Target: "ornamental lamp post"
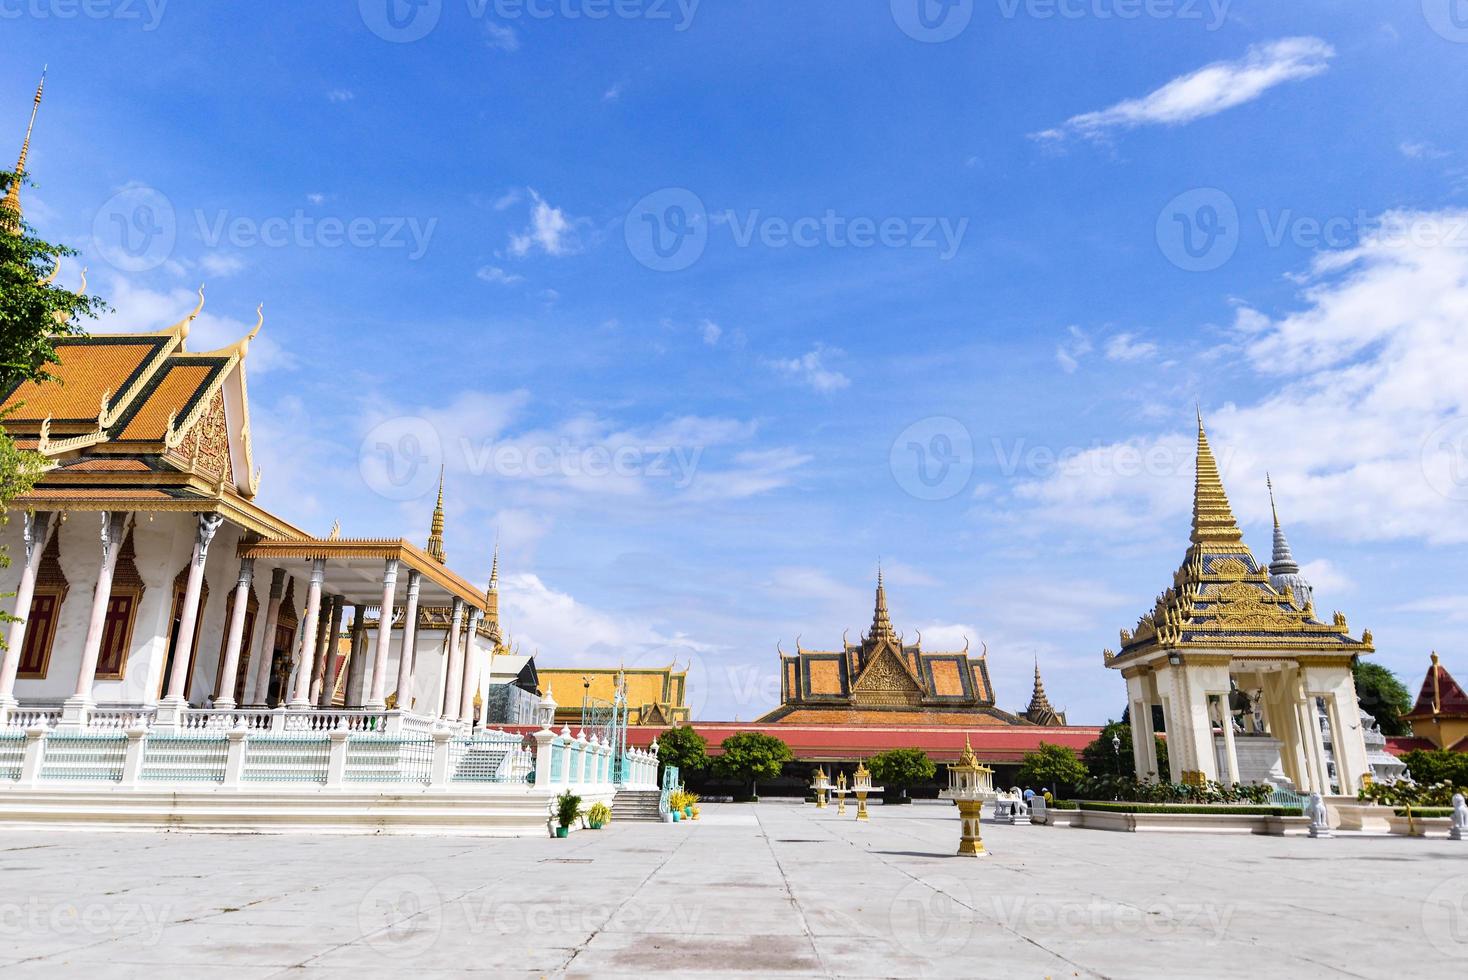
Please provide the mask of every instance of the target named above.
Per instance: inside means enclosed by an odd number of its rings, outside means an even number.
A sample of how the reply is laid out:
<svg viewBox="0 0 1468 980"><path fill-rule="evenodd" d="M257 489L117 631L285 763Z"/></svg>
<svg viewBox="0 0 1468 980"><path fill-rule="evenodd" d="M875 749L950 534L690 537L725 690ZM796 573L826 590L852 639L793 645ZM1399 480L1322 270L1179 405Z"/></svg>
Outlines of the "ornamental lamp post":
<svg viewBox="0 0 1468 980"><path fill-rule="evenodd" d="M826 793L830 786L830 780L823 768L818 766L812 785L818 810L827 807Z"/></svg>
<svg viewBox="0 0 1468 980"><path fill-rule="evenodd" d="M865 766L864 761L861 761L854 776L853 787L858 803L856 818L859 821L865 822L869 820L866 804L867 796L872 790L871 775Z"/></svg>
<svg viewBox="0 0 1468 980"><path fill-rule="evenodd" d="M838 816L845 816L845 811L846 797L848 793L847 780L846 775L843 771L838 774L836 793L838 797Z"/></svg>
<svg viewBox="0 0 1468 980"><path fill-rule="evenodd" d="M981 839L981 819L983 800L992 789L992 770L979 763L966 736L965 749L958 762L949 767L950 793L960 811L961 825L961 840L957 854L980 857L988 855Z"/></svg>

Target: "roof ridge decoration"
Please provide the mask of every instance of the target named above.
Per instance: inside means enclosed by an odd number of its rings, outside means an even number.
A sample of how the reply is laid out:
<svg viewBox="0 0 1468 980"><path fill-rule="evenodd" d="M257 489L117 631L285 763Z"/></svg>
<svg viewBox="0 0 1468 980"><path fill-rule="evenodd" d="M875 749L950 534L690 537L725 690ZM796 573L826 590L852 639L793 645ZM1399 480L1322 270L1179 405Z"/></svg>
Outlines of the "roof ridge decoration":
<svg viewBox="0 0 1468 980"><path fill-rule="evenodd" d="M896 634L889 616L886 599L881 565L879 560L878 566L874 613L872 625L868 635L870 639L895 639Z"/></svg>
<svg viewBox="0 0 1468 980"><path fill-rule="evenodd" d="M1034 680L1031 699L1025 716L1039 724L1050 724L1058 720L1059 715L1048 700L1037 659L1036 658L1034 670Z"/></svg>
<svg viewBox="0 0 1468 980"><path fill-rule="evenodd" d="M1223 553L1231 553L1243 546L1243 536L1223 486L1219 469L1208 439L1200 411L1198 418L1196 469L1192 533L1191 540L1195 546L1207 552L1221 549Z"/></svg>
<svg viewBox="0 0 1468 980"><path fill-rule="evenodd" d="M445 527L444 498L445 467L441 464L437 502L432 516L430 533L427 543L426 551L433 558L441 564L446 564L446 554L444 546L444 531Z"/></svg>

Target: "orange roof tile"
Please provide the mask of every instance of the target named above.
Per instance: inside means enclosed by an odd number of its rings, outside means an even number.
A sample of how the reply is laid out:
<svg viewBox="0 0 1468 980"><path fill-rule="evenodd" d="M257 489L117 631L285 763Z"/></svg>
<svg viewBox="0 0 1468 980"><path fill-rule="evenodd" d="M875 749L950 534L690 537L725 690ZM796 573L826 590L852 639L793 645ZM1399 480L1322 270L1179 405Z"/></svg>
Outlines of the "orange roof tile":
<svg viewBox="0 0 1468 980"><path fill-rule="evenodd" d="M211 378L218 363L174 363L168 365L159 379L117 437L124 440L160 441L165 437L171 416L181 420L193 398Z"/></svg>
<svg viewBox="0 0 1468 980"><path fill-rule="evenodd" d="M17 409L10 418L15 421L41 421L49 417L58 420L89 420L97 418L104 393L114 399L125 389L148 358L160 349L165 340L155 337L117 340L92 338L56 345L60 364L50 366L49 371L55 380L41 383L23 382L8 395L0 409Z"/></svg>

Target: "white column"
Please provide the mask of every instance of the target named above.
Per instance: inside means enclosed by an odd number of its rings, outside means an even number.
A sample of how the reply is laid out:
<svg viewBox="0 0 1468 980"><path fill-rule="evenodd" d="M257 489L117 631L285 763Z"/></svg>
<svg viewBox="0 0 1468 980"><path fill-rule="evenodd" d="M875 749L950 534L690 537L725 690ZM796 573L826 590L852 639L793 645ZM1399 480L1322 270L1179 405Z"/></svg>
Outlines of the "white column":
<svg viewBox="0 0 1468 980"><path fill-rule="evenodd" d="M418 571L409 569L405 618L399 665L397 687L397 708L405 711L413 709L416 629L421 585L421 576Z"/></svg>
<svg viewBox="0 0 1468 980"><path fill-rule="evenodd" d="M3 718L6 709L15 704L14 687L24 646L38 569L53 526L52 514L27 512L24 516L24 531L25 561L16 594L15 619L10 625L6 648L0 661L0 718Z"/></svg>
<svg viewBox="0 0 1468 980"><path fill-rule="evenodd" d="M85 727L88 714L93 703L91 695L103 637L107 609L110 599L113 575L125 532L126 514L103 512L101 516L102 559L94 594L88 629L84 642L74 695L66 701L62 721L69 726Z"/></svg>
<svg viewBox="0 0 1468 980"><path fill-rule="evenodd" d="M364 681L366 666L366 606L357 603L354 607L354 615L350 649L350 655L344 701L346 707L353 708L361 707L363 699Z"/></svg>
<svg viewBox="0 0 1468 980"><path fill-rule="evenodd" d="M1230 786L1240 783L1240 776L1231 707L1228 694L1219 695L1221 723L1224 744L1227 782Z"/></svg>
<svg viewBox="0 0 1468 980"><path fill-rule="evenodd" d="M331 598L330 613L324 659L325 667L322 673L320 686L313 699L319 708L332 708L336 680L340 667L340 655L339 640L345 609L345 597L338 595Z"/></svg>
<svg viewBox="0 0 1468 980"><path fill-rule="evenodd" d="M444 674L445 680L440 693L441 703L440 716L446 720L457 720L462 681L462 650L460 644L460 634L464 616L464 604L462 599L454 598L453 604L452 622L445 655L446 667Z"/></svg>
<svg viewBox="0 0 1468 980"><path fill-rule="evenodd" d="M395 612L395 598L399 559L386 559L384 570L382 599L378 632L369 693L365 706L373 711L385 708L387 673Z"/></svg>
<svg viewBox="0 0 1468 980"><path fill-rule="evenodd" d="M335 600L334 596L324 595L322 601L322 610L315 639L315 650L310 693L310 700L313 705L319 705L330 660L328 643L330 626Z"/></svg>
<svg viewBox="0 0 1468 980"><path fill-rule="evenodd" d="M475 648L476 644L477 630L483 615L480 609L472 609L464 643L465 648L463 678L459 714L460 721L472 723L473 718L473 701L478 682L478 659Z"/></svg>
<svg viewBox="0 0 1468 980"><path fill-rule="evenodd" d="M310 693L317 627L320 615L320 607L326 560L322 558L313 559L306 603L306 611L300 646L301 658L297 672L295 692L288 705L293 711L311 708Z"/></svg>
<svg viewBox="0 0 1468 980"><path fill-rule="evenodd" d="M218 529L223 522L223 516L216 514L198 514L197 519L196 539L189 568L174 655L165 698L160 703L160 709L167 707L175 711L187 704L189 674L194 646L194 637L201 591L209 547Z"/></svg>
<svg viewBox="0 0 1468 980"><path fill-rule="evenodd" d="M252 704L264 704L268 698L270 676L273 665L276 632L285 589L286 573L284 569L277 568L272 570L272 579L267 608L259 645L260 655L256 664L250 688L246 693L247 701Z"/></svg>
<svg viewBox="0 0 1468 980"><path fill-rule="evenodd" d="M241 559L239 576L232 609L219 685L214 702L215 707L226 709L235 708L234 693L238 671L245 623L254 569L254 558Z"/></svg>

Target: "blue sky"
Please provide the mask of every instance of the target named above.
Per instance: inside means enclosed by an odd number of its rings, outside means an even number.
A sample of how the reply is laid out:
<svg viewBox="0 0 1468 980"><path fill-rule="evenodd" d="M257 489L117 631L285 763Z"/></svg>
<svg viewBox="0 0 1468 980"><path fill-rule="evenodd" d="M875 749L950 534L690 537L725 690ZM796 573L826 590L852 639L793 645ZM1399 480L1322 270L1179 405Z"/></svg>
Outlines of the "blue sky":
<svg viewBox="0 0 1468 980"><path fill-rule="evenodd" d="M917 1L501 3L367 1L301 5L276 13L194 4L105 0L81 14L62 0L0 1L0 131L18 145L39 66L51 67L31 160L27 216L44 234L80 248L94 287L118 310L101 329L157 329L185 314L200 280L209 284L194 349L235 339L265 302L266 329L251 355L250 389L264 505L321 534L338 518L348 536L426 535L438 462L449 469L449 560L467 575L486 577L494 535L501 536L509 629L546 664L693 664L695 709L703 718L752 718L776 703L776 643L828 649L869 622L876 560L884 559L897 626L934 648L986 643L1002 706L1022 710L1037 657L1053 700L1081 722L1118 714L1124 687L1100 656L1167 585L1186 548L1194 400L1208 415L1229 488L1256 553L1269 548L1265 469L1274 471L1295 552L1315 580L1320 604L1374 630L1382 658L1416 688L1431 648L1463 667L1468 486L1468 161L1460 94L1468 87L1468 13L1436 0L1399 4L972 0L918 14Z"/></svg>

